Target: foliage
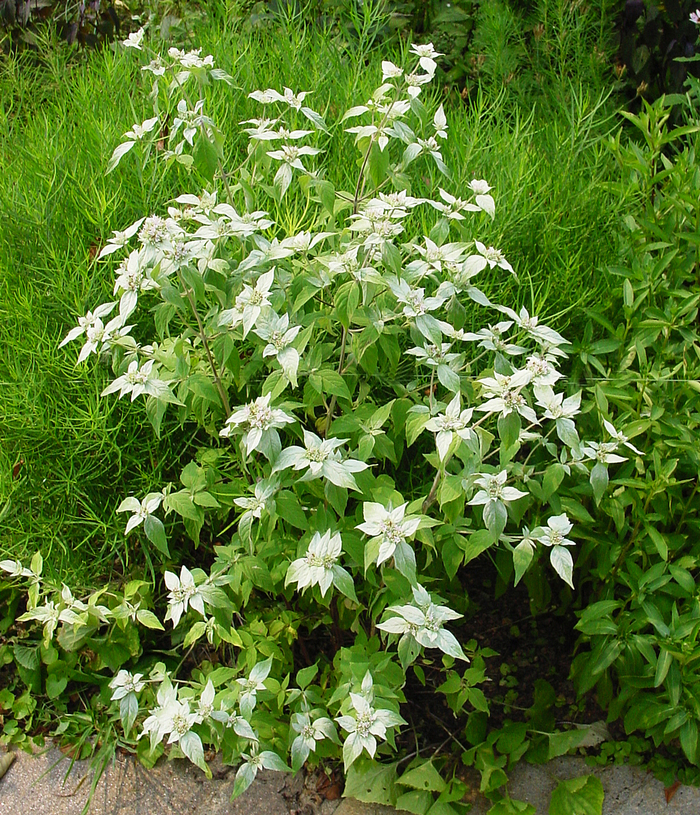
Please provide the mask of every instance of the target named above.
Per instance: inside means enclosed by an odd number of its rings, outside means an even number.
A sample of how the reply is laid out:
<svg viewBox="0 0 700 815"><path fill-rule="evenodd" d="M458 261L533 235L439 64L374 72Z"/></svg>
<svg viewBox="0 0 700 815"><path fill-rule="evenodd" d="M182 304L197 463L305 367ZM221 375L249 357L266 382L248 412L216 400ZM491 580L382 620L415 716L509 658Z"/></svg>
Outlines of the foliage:
<svg viewBox="0 0 700 815"><path fill-rule="evenodd" d="M580 560L588 574L590 599L577 623L583 647L572 666L572 676L582 694L595 687L600 704L608 708L610 720L622 715L627 733L640 730L658 746L678 740L689 762L698 763L698 719L700 715L698 673L700 617L696 581L699 554L697 543L698 491L698 332L698 190L700 182L697 166L696 84L685 98L691 112L689 125L668 130L670 109L663 97L636 115L625 114L644 140L624 147L619 136L611 144L634 208L625 219L626 233L619 266L611 270L623 279L619 296L611 311L592 310L579 347L580 362L598 411L604 418L616 410L627 438L617 437L631 455L610 483L611 493L604 496L607 479L591 474L597 507L596 533L583 548ZM604 339L594 338L597 327L604 329Z"/></svg>
<svg viewBox="0 0 700 815"><path fill-rule="evenodd" d="M249 148L238 170L225 170L224 134L207 112L212 83L232 83L231 77L198 51L149 54L142 69L151 74L153 115L133 125L111 155L110 173L135 161L141 174L154 161L160 174L187 172L211 185L209 191L177 195L167 214L139 218L103 244L98 257L111 265L118 254L112 302L95 306L60 343L83 341L78 364L96 357L110 363L115 378L101 393L145 401L145 414L158 435L169 410L196 433L196 454L173 483L153 484L144 497L126 497L115 510L129 513L125 532L139 528L166 559L172 538L187 533L202 567L165 569L163 594L154 602L143 580L77 597L69 587L45 578L40 554L30 564L4 559L0 568L27 590L10 645L18 674L35 691L59 698L76 679L98 686L125 743L150 761L167 745L208 772L203 745L221 748L225 762L237 764L236 795L246 789L261 767L280 769L342 754L347 770L391 773L379 759L395 752L407 677L471 664L448 692L454 710L488 708L476 687L485 677L475 645L450 630L467 608L458 571L487 550L517 582L532 570L544 581L547 568L573 588L574 523L588 517L573 488L598 494L609 463L619 463L615 427L612 442L582 441L575 427L582 393L555 390L567 341L524 309L495 304L473 280L487 270L515 275L502 251L472 238L468 217L494 218L497 207L488 182L475 178L451 194L442 144L452 126L444 110L421 93L433 78L439 53L428 45L411 47L409 69L384 61L381 84L368 100L331 122L309 105L308 93L266 88L249 95L274 115L246 120ZM401 805L427 812L437 796L443 812L459 811L460 787L436 773L445 766L420 757L394 780ZM353 135L358 152L354 184L337 190L319 158L344 131ZM546 736L548 754L560 754L578 742L578 733ZM474 331L466 322L474 302L495 321ZM123 42L134 53L148 48L142 29ZM152 303L153 329L136 317L144 301ZM158 642L163 659L157 662L142 638ZM425 652L441 651L439 663Z"/></svg>
<svg viewBox="0 0 700 815"><path fill-rule="evenodd" d="M3 45L33 44L36 40L36 25L51 20L55 22L66 42L92 46L111 39L120 31L120 20L113 3L102 3L98 0L75 2L68 0L57 2L52 0L0 0L0 24L9 31L9 36L3 39Z"/></svg>
<svg viewBox="0 0 700 815"><path fill-rule="evenodd" d="M54 25L59 39L70 45L76 44L93 48L112 42L116 36L127 33L138 20L146 24L159 19L158 31L163 39L177 41L186 36L196 22L200 22L204 15L198 3L193 0L127 0L118 4L98 0L0 0L0 45L5 52L40 49L43 43L50 35L50 30Z"/></svg>
<svg viewBox="0 0 700 815"><path fill-rule="evenodd" d="M689 58L695 54L697 38L696 26L689 17L697 5L691 0L677 0L673 2L659 3L649 0L628 0L618 3L619 13L616 29L619 37L618 57L620 66L620 76L624 79L628 97L633 98L636 94L653 101L663 94L681 92L688 72L698 77L698 66L685 64L677 58Z"/></svg>

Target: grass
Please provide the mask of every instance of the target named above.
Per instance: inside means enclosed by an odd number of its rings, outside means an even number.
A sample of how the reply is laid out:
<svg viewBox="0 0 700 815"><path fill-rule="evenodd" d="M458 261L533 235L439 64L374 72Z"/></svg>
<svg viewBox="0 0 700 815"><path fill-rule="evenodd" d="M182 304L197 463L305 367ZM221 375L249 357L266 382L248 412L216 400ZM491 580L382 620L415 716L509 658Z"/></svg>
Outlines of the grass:
<svg viewBox="0 0 700 815"><path fill-rule="evenodd" d="M92 359L85 367L74 367L77 350L56 347L80 314L112 297L112 266L92 262L94 252L110 235L145 214L163 211L171 198L183 191L197 192L201 185L183 171L162 177L159 168L140 178L133 161L125 159L115 174L104 176L108 158L124 132L149 115L147 82L130 53L108 50L87 55L51 45L35 56L0 62L0 407L2 442L0 453L0 516L4 528L0 556L25 559L40 547L48 570L56 577L69 575L71 585L89 584L140 569L150 556L135 534L125 540L115 509L124 494L142 494L174 478L171 463L180 457L188 435L171 420L160 440L155 440L142 408L98 396L111 374ZM445 98L451 137L445 158L455 174L451 182L427 174L426 188L442 185L458 194L470 178L486 178L495 189L497 220L470 223L470 235L501 248L520 275L521 285L496 275L483 284L488 293L546 316L571 337L583 308L604 298L608 284L603 267L613 259L616 204L604 185L612 166L602 143L615 122L607 96L566 75L546 101L529 106L502 87L483 91L467 105L454 93ZM261 114L247 92L267 87L313 90L312 105L333 120L341 111L368 98L380 80L379 53L358 68L332 37L298 24L285 26L273 35L247 32L213 21L197 31L197 44L234 78L234 87L214 86L209 113L225 133L231 163L244 154L247 136L239 134L238 122ZM329 140L327 162L336 188L351 188L356 170L350 135Z"/></svg>

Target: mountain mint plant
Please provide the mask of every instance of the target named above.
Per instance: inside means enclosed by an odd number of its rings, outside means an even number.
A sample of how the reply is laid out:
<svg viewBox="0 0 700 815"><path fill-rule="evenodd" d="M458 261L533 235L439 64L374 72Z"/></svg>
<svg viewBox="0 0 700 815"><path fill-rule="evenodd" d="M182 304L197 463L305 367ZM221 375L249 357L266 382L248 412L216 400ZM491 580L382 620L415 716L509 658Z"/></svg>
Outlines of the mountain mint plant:
<svg viewBox="0 0 700 815"><path fill-rule="evenodd" d="M224 762L238 765L235 794L247 788L260 768L297 770L306 762L342 756L347 770L361 757L378 760L396 751L407 672L429 658L438 668L465 665L474 654L459 573L481 552L507 559L516 581L546 553L558 577L573 586L576 525L583 507L561 486L584 477L599 498L624 437L607 424L610 442L583 441L576 430L581 394L558 389L567 342L527 310L496 304L473 282L477 276L515 274L502 252L473 238L472 218L495 218L497 194L484 179L452 180L443 155L450 121L428 92L439 56L431 45L411 46L407 67L383 62L381 82L368 101L351 108L333 128L311 105L313 93L286 88L253 90L261 115L241 123L250 143L239 169L227 169L223 135L206 112L209 82L232 80L198 51L150 54L143 30L123 43L152 78L153 116L134 126L111 156L110 173L125 160L180 165L209 184L201 193L183 192L164 213L147 215L113 235L98 255L102 268L114 274L114 300L86 313L60 344L81 341L79 365L94 354L110 362L114 376L101 395L142 404L157 434L167 414L197 432L198 451L176 484L154 484L148 495L123 497L115 511L129 513L125 533L143 534L165 559L183 529L199 549L195 562L166 573L156 604L142 580L79 600L43 579L40 558L30 568L3 560L0 569L30 586L27 610L19 619L43 628L43 641L71 652L90 648L95 681L104 683L127 740L134 729L136 750L184 755L208 773L204 749L221 750ZM336 190L324 158L330 138L346 141L350 135L358 152L358 174L352 190ZM156 664L132 646L118 664L97 644L109 631L116 641L138 626L171 656ZM135 315L153 314L153 331L147 334ZM484 322L476 332L464 327L474 313Z"/></svg>

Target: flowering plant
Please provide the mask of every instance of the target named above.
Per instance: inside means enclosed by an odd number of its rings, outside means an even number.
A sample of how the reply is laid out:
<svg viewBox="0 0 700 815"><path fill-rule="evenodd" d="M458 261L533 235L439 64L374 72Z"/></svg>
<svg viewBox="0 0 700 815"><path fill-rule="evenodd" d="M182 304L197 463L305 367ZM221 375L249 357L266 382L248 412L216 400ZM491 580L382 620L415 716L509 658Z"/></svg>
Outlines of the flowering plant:
<svg viewBox="0 0 700 815"><path fill-rule="evenodd" d="M147 55L155 115L130 130L111 156L110 173L124 160L149 161L169 119L165 167L180 165L208 181L208 190L177 196L166 215L151 214L118 231L99 254L114 271L120 313L105 325L117 302L97 306L60 343L83 340L79 364L94 353L110 361L114 377L102 397L131 395L159 434L167 410L200 429L201 448L180 474L180 484L159 485L143 497L128 496L114 509L131 513L125 532L142 532L163 555L169 556L168 532L181 522L196 547L201 545L208 568L165 570L166 612L157 618L136 586L102 604L74 599L67 588L60 595L34 571L4 560L0 566L14 578L34 581L34 595L22 619L43 625L45 643L69 635L85 645L106 626L124 631L137 623L159 632L167 620L172 649L192 649L204 638L222 663L181 676L177 667L141 665L136 654L108 681L126 736L135 724L154 752L164 742L207 771L203 745L220 749L228 763L238 763L235 793L243 792L260 768L297 769L306 761L342 754L346 769L395 750L407 670L436 648L445 667L468 662L476 647L457 622L467 611L467 599L449 586L472 558L489 549L519 580L547 548L556 577L573 587L575 520L586 512L573 493L557 494L564 481L587 480L597 501L606 487L608 464L626 460L614 452L628 439L609 424L610 442L582 441L575 424L582 394L555 390L568 344L563 337L526 310L493 303L473 279L515 271L502 252L472 238L469 217L496 217L496 193L484 179L453 182L443 152L450 125L444 108L424 99L440 56L431 45L412 46L407 67L383 62L381 83L366 103L353 107L341 119L359 151L359 171L352 191L336 189L322 160L330 129L301 90L255 89L248 95L261 105L261 117L243 122L249 141L246 159L235 172L224 168L223 135L206 112L209 80L232 82L207 56L170 49L167 58L149 53L143 32L124 42L133 56ZM154 314L154 332L143 338L125 321L146 308ZM318 630L329 630L332 652L313 658L307 641ZM414 167L453 190L422 190L410 178ZM467 308L485 317L486 326L469 331ZM283 217L299 200L305 203L303 222ZM279 224L298 223L292 235Z"/></svg>

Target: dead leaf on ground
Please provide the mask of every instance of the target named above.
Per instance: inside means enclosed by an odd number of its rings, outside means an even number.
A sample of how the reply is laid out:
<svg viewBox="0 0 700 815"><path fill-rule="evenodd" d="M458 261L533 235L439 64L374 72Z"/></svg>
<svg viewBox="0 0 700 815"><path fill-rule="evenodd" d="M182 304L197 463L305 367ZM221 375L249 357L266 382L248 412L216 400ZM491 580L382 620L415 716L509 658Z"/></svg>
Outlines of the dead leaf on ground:
<svg viewBox="0 0 700 815"><path fill-rule="evenodd" d="M667 803L671 803L670 802L681 785L680 781L676 780L673 784L668 787L664 789L665 798Z"/></svg>

